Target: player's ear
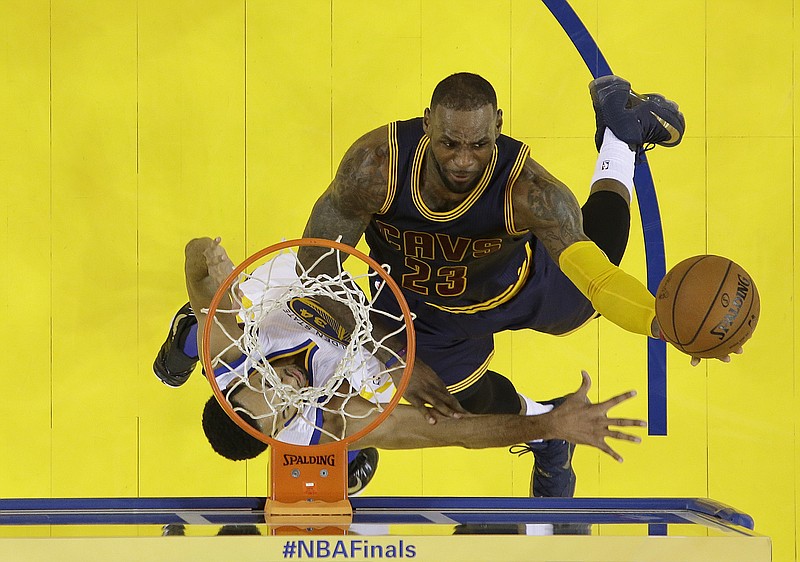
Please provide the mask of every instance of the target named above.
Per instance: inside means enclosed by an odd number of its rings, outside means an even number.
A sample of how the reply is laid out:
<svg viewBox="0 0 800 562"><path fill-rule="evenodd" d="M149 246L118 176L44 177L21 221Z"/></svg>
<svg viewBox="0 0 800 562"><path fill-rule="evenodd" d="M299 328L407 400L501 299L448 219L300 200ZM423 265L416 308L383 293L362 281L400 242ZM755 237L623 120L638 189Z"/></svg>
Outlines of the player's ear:
<svg viewBox="0 0 800 562"><path fill-rule="evenodd" d="M502 131L503 119L503 114L502 110L498 108L497 110L496 117L496 133L499 137Z"/></svg>
<svg viewBox="0 0 800 562"><path fill-rule="evenodd" d="M424 111L423 118L423 130L425 134L427 134L429 129L430 122L431 112L430 108L426 108Z"/></svg>

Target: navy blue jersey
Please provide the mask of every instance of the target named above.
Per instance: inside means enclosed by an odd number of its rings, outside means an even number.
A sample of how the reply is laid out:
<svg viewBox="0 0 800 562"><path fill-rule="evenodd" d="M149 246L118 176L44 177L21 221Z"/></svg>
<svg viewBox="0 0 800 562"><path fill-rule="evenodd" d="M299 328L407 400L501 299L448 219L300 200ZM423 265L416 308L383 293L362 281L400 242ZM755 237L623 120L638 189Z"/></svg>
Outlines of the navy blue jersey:
<svg viewBox="0 0 800 562"><path fill-rule="evenodd" d="M513 222L511 192L529 154L526 144L503 135L498 138L492 159L483 178L461 204L450 212L436 212L428 208L422 199L419 182L429 139L424 135L421 118L389 124L389 177L387 198L380 212L373 216L365 234L372 256L380 263L388 264L412 311L416 314L417 356L430 366L459 399L470 395L488 368L494 349L493 334L504 330L531 329L550 334L562 334L578 327L594 314L591 304L562 272L533 234L517 230ZM377 299L377 307L399 315L396 302L384 291Z"/></svg>
<svg viewBox="0 0 800 562"><path fill-rule="evenodd" d="M429 141L423 131L422 118L389 124L389 178L387 199L382 209L373 217L366 231L366 239L375 260L390 265L391 273L410 302L422 302L448 312L463 314L490 309L510 300L521 288L530 272L532 247L535 241L531 234L514 230L510 190L518 177L529 154L527 145L504 135L499 136L490 162L483 177L469 195L451 211L439 212L429 209L422 198L420 180Z"/></svg>

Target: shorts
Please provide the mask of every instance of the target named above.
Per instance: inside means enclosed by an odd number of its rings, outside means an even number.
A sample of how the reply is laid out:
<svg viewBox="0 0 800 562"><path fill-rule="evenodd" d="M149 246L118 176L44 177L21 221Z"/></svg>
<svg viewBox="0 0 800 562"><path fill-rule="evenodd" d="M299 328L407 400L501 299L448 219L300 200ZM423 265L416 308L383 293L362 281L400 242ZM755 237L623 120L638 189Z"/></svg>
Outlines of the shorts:
<svg viewBox="0 0 800 562"><path fill-rule="evenodd" d="M415 313L416 355L438 374L450 391L462 398L469 396L469 388L485 373L494 351L494 334L506 330L532 329L539 332L558 335L567 333L581 326L595 314L591 303L562 272L549 255L541 243L535 243L530 276L521 290L514 298L492 309L469 314L459 314L442 311L406 294L410 308ZM397 313L397 306L389 292L385 290L377 302L377 307Z"/></svg>

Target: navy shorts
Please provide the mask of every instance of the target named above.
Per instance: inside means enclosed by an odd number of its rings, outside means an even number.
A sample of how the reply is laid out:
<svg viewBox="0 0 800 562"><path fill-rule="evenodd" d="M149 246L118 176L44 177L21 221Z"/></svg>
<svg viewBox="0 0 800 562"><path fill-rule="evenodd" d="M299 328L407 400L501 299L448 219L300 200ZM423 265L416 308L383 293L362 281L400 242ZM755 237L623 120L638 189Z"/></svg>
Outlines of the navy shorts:
<svg viewBox="0 0 800 562"><path fill-rule="evenodd" d="M437 309L420 300L408 297L411 310L416 314L415 327L417 339L416 355L434 369L453 394L459 394L470 387L486 369L494 348L494 334L506 330L532 329L539 332L558 335L578 328L596 313L591 304L552 260L542 244L537 243L533 253L532 270L527 281L519 293L509 301L491 309L471 314L455 314ZM398 312L393 296L387 290L378 301L378 307Z"/></svg>

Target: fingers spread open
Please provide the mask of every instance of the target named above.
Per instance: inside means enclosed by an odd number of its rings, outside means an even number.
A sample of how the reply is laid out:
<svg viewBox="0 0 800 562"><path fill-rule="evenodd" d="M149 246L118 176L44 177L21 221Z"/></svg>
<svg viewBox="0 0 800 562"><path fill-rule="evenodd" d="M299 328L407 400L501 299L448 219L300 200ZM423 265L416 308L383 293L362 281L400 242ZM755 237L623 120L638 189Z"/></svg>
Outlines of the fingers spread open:
<svg viewBox="0 0 800 562"><path fill-rule="evenodd" d="M608 420L608 425L610 426L629 427L633 426L638 427L647 427L647 422L643 420L636 419L620 418L613 418Z"/></svg>
<svg viewBox="0 0 800 562"><path fill-rule="evenodd" d="M628 441L636 443L640 443L641 439L640 437L628 434L618 431L609 431L609 437L616 439Z"/></svg>
<svg viewBox="0 0 800 562"><path fill-rule="evenodd" d="M601 403L600 404L605 411L619 404L636 396L637 392L633 390L613 397Z"/></svg>
<svg viewBox="0 0 800 562"><path fill-rule="evenodd" d="M591 378L586 370L582 370L581 373L582 377L582 381L578 391L574 394L578 395L587 396L589 391L591 387Z"/></svg>
<svg viewBox="0 0 800 562"><path fill-rule="evenodd" d="M598 448L599 448L604 452L619 462L623 462L623 458L607 444L603 441Z"/></svg>

